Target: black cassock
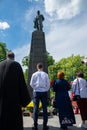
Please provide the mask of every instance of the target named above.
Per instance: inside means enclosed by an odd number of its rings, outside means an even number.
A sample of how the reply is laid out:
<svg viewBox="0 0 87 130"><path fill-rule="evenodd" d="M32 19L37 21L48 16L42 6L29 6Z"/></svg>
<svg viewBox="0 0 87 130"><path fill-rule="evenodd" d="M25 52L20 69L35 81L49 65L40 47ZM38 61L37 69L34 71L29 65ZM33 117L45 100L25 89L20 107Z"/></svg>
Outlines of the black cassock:
<svg viewBox="0 0 87 130"><path fill-rule="evenodd" d="M24 78L23 72L21 67L19 63L15 61L9 60L5 60L1 62L0 63L0 130L8 130L6 129L13 130L23 130L23 120L21 108L22 106L24 107L30 102L30 98L26 84Z"/></svg>

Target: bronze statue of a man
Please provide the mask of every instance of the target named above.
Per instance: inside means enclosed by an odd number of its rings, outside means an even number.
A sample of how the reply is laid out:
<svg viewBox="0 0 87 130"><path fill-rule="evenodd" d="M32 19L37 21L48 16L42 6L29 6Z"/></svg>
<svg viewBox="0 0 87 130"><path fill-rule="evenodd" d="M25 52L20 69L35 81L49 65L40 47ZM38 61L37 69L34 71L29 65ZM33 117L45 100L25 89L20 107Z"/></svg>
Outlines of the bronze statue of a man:
<svg viewBox="0 0 87 130"><path fill-rule="evenodd" d="M41 30L42 32L43 24L42 22L44 21L44 17L41 13L40 15L40 11L38 9L36 17L34 19L34 28L38 29L36 30Z"/></svg>

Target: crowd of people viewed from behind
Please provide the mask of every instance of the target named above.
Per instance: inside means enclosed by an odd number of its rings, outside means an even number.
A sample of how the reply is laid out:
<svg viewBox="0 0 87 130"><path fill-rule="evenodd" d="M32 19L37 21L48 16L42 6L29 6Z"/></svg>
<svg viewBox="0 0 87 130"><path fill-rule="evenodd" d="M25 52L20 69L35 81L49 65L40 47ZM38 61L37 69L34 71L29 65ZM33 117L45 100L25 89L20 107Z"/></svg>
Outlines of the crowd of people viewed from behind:
<svg viewBox="0 0 87 130"><path fill-rule="evenodd" d="M13 52L8 52L7 55L7 59L1 62L0 63L0 130L5 130L9 129L16 130L23 130L23 119L22 110L21 108L27 106L31 100L31 98L29 94L28 86L26 85L21 65L17 62L15 60L15 56ZM86 128L87 128L86 119L87 121L87 82L84 78L84 74L82 72L78 72L72 84L72 86L70 89L70 85L68 82L65 78L65 75L63 71L58 70L57 77L54 81L52 85L53 92L55 92L55 99L56 109L58 113L60 128L65 130L68 129L68 126L72 126L77 123L76 122L71 99L70 98L69 91L72 87L72 93L74 93L74 95L80 95L80 100L76 102L79 108L82 121L82 122L79 127ZM49 126L47 125L48 121L47 105L48 103L49 93L48 95L50 88L50 80L48 75L45 71L44 73L44 68L42 63L38 63L36 67L37 67L37 71L32 74L30 82L30 86L32 87L33 91L33 100L34 104L33 115L33 123L34 121L32 128L34 130L38 130L38 110L40 100L42 102L43 114L43 130L48 130Z"/></svg>

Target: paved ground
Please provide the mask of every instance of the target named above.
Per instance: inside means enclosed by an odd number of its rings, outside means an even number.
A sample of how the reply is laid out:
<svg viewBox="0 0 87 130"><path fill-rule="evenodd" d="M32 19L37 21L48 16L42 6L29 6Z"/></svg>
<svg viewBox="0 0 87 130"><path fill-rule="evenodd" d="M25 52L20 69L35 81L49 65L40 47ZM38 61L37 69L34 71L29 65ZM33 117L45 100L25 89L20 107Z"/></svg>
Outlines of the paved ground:
<svg viewBox="0 0 87 130"><path fill-rule="evenodd" d="M59 123L58 116L50 116L48 122L48 124L50 128L50 130L60 130L59 126L60 128ZM33 123L33 119L32 118L28 116L24 116L23 118L24 124L24 130L33 130L31 128ZM76 119L76 123L73 127L69 127L69 130L84 130L84 128L82 129L83 128L79 128L79 124L81 123L81 119L79 114L75 115ZM39 118L38 121L39 126L38 127L39 130L42 130L43 127L42 126L43 121L42 118Z"/></svg>

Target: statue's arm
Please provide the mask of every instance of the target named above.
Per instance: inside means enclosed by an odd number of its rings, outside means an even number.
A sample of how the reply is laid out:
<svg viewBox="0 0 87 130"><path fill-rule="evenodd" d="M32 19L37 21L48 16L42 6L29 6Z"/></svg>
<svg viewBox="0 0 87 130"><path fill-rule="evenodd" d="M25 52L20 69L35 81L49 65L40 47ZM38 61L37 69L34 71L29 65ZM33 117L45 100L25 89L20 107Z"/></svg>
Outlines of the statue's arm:
<svg viewBox="0 0 87 130"><path fill-rule="evenodd" d="M42 19L43 22L45 19L43 15L41 15Z"/></svg>

